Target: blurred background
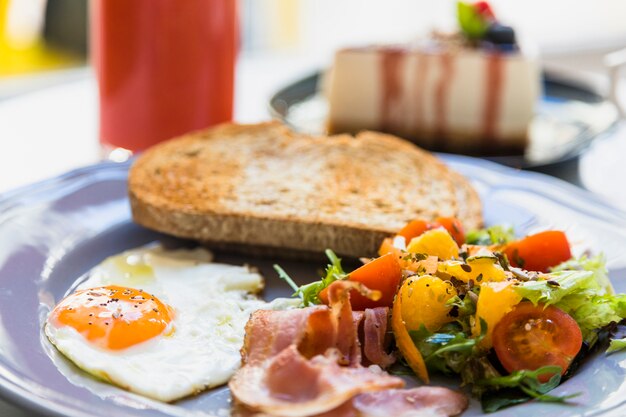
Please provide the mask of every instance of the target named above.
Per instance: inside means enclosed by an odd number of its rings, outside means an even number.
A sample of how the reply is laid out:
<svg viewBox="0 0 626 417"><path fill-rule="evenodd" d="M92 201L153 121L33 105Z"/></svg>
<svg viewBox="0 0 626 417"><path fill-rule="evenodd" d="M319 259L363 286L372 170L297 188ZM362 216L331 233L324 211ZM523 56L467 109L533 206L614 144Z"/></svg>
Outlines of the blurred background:
<svg viewBox="0 0 626 417"><path fill-rule="evenodd" d="M0 153L0 192L21 185L48 177L98 160L96 98L95 80L89 65L89 0L0 0L0 143L11 144ZM235 119L246 123L269 118L268 99L281 87L329 65L336 48L363 44L407 41L437 29L452 29L456 27L455 0L340 0L239 0L240 50L235 88ZM626 2L622 0L600 0L581 2L566 0L491 0L492 6L501 21L514 27L524 41L537 46L544 66L584 77L603 94L608 94L608 79L604 61L605 54L626 47ZM26 159L32 169L20 169Z"/></svg>
<svg viewBox="0 0 626 417"><path fill-rule="evenodd" d="M384 2L367 0L243 0L240 4L241 32L241 53L245 55L276 54L306 55L310 61L328 62L334 50L341 46L385 42L402 42L427 33L435 29L451 29L455 27L455 0L388 0ZM0 0L0 99L27 89L40 87L42 78L34 75L54 76L55 71L71 68L80 68L88 65L88 0ZM501 20L514 27L526 39L537 45L542 55L547 59L572 55L584 56L580 61L583 70L601 64L601 53L626 46L626 2L619 0L598 0L591 2L573 2L569 0L528 1L492 0L492 5Z"/></svg>
<svg viewBox="0 0 626 417"><path fill-rule="evenodd" d="M74 168L97 162L100 158L97 131L97 102L96 83L90 66L88 32L89 0L0 0L0 193L57 175ZM277 90L292 82L328 66L337 48L372 43L404 42L438 29L454 29L456 25L456 0L239 0L240 49L235 88L235 121L252 122L269 118L268 101ZM608 95L609 78L604 58L607 53L626 48L626 0L621 0L490 0L492 6L501 21L514 27L524 41L536 45L544 67L568 73L593 85L601 95ZM626 210L626 193L620 193L626 173L626 129L623 125L608 134L573 164L557 167L549 173L592 190ZM16 409L0 400L0 415L16 415Z"/></svg>

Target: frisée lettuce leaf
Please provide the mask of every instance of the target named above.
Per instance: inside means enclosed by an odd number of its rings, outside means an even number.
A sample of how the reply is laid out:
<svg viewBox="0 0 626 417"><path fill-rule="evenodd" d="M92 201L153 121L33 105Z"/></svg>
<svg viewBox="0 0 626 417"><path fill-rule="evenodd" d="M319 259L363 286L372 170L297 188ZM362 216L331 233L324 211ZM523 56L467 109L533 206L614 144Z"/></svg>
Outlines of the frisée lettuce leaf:
<svg viewBox="0 0 626 417"><path fill-rule="evenodd" d="M534 280L523 282L513 288L521 296L536 305L540 303L547 305L556 304L566 296L585 292L589 289L594 289L598 287L593 272L589 271L558 271L541 276L546 279Z"/></svg>
<svg viewBox="0 0 626 417"><path fill-rule="evenodd" d="M541 280L523 282L514 288L521 296L536 304L554 305L572 316L582 330L583 338L588 344L593 345L597 338L597 331L613 322L618 322L626 317L626 294L615 294L609 280L604 255L599 255L591 258L584 256L567 261L554 268L549 274L543 275Z"/></svg>
<svg viewBox="0 0 626 417"><path fill-rule="evenodd" d="M603 292L609 294L613 294L614 292L613 288L608 276L608 271L606 267L606 257L602 253L593 257L589 257L586 255L566 261L553 268L552 271L556 272L560 271L573 270L588 271L592 272L600 293Z"/></svg>
<svg viewBox="0 0 626 417"><path fill-rule="evenodd" d="M626 294L610 295L593 295L586 293L582 293L576 295L565 297L557 306L572 316L579 326L583 334L583 339L587 342L592 344L595 339L595 335L598 329L602 328L614 322L619 322L626 317Z"/></svg>

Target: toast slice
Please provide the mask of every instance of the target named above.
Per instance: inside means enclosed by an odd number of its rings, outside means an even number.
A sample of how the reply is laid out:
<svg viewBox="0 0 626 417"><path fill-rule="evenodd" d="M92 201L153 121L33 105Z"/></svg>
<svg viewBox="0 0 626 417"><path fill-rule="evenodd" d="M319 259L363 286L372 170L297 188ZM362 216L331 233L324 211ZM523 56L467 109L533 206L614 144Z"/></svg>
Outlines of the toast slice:
<svg viewBox="0 0 626 417"><path fill-rule="evenodd" d="M482 225L481 205L476 192L466 179L448 168L433 155L400 138L373 132L363 132L354 137L347 135L318 137L295 133L277 121L252 125L227 124L183 136L157 145L138 157L129 173L129 194L134 221L145 227L183 238L189 238L224 247L256 247L301 252L320 252L329 247L344 256L373 256L383 238L395 233L408 221L418 218L432 219L438 216L459 216L468 229Z"/></svg>

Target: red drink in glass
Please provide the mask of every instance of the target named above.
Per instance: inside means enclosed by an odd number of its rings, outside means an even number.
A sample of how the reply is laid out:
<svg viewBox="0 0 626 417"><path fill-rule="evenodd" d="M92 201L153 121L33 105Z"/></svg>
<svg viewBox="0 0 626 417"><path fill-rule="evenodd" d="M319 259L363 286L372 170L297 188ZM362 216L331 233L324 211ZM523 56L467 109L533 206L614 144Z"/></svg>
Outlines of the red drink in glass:
<svg viewBox="0 0 626 417"><path fill-rule="evenodd" d="M237 46L237 13L235 0L93 0L92 5L91 36L94 65L98 79L100 103L100 141L106 149L123 148L133 152L140 151L160 141L194 130L232 119L235 59Z"/></svg>

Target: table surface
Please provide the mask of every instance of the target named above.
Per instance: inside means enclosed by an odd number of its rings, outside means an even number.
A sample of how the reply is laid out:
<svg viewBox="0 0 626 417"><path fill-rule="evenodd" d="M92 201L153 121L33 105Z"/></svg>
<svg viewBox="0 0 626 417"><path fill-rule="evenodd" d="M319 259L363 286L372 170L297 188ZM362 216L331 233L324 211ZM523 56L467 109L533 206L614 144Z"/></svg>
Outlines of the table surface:
<svg viewBox="0 0 626 417"><path fill-rule="evenodd" d="M100 161L100 151L97 138L97 94L95 81L89 68L52 75L54 85L18 95L9 88L11 97L1 101L3 86L0 82L0 144L3 150L0 154L0 193L13 188L54 176L75 168ZM235 120L242 122L255 122L269 119L268 103L270 96L281 87L313 72L325 63L318 57L286 55L282 56L248 56L240 59L237 72L235 103ZM626 195L621 186L626 177L626 165L623 161L626 154L626 123L621 123L615 129L594 142L590 149L578 160L541 170L546 173L583 187L603 196L611 203L626 210ZM0 416L27 417L35 414L20 409L0 399ZM561 58L557 61L563 66L570 66L571 62ZM37 86L48 84L38 81Z"/></svg>

